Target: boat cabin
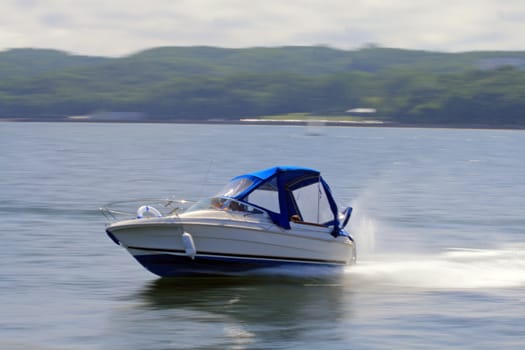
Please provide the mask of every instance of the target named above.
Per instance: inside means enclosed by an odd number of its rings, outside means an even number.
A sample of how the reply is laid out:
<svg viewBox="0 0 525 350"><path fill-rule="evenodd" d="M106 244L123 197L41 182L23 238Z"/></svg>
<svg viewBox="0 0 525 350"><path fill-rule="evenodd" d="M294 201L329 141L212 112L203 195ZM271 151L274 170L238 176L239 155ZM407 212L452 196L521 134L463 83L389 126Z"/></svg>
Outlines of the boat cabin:
<svg viewBox="0 0 525 350"><path fill-rule="evenodd" d="M217 208L236 210L261 210L267 213L275 224L286 229L290 229L290 222L327 227L333 227L333 235L343 234L337 206L328 185L321 176L319 171L303 167L281 166L238 176L234 178L218 193L212 198L211 205ZM352 209L347 210L347 217L343 220L345 225Z"/></svg>

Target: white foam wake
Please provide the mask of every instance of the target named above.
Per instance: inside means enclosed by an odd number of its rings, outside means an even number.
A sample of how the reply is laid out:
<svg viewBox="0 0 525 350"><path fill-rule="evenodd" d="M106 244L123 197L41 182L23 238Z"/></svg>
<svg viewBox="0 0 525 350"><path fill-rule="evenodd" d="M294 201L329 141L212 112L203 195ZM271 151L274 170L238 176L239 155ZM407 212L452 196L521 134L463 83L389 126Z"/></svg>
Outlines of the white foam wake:
<svg viewBox="0 0 525 350"><path fill-rule="evenodd" d="M361 282L427 289L462 289L485 288L504 288L525 286L525 248L522 244L496 249L451 249L443 253L432 255L381 255L365 260L358 261L358 265L346 269L346 275L351 278L356 278Z"/></svg>

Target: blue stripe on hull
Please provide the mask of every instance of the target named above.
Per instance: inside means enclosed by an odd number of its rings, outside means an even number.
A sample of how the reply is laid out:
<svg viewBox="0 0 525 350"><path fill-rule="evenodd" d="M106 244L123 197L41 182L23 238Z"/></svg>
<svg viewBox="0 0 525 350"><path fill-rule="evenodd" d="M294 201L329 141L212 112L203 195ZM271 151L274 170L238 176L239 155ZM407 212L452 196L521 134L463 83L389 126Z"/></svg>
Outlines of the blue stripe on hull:
<svg viewBox="0 0 525 350"><path fill-rule="evenodd" d="M206 257L198 256L194 261L188 257L170 254L150 254L146 255L137 255L133 257L149 271L159 276L165 277L199 276L222 275L236 275L243 274L257 270L274 268L289 267L300 270L305 267L313 267L326 269L327 268L332 271L335 269L339 269L344 265L328 264L307 263L283 261L252 259L244 259L225 257Z"/></svg>

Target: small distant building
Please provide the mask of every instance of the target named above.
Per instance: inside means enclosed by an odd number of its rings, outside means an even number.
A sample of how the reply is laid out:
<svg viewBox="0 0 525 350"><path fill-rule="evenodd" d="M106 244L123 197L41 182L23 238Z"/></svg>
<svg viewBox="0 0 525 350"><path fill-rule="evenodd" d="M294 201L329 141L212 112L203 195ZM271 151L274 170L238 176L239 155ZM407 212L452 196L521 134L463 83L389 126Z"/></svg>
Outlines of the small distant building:
<svg viewBox="0 0 525 350"><path fill-rule="evenodd" d="M345 111L347 113L367 114L372 114L376 113L377 110L374 108L353 108Z"/></svg>

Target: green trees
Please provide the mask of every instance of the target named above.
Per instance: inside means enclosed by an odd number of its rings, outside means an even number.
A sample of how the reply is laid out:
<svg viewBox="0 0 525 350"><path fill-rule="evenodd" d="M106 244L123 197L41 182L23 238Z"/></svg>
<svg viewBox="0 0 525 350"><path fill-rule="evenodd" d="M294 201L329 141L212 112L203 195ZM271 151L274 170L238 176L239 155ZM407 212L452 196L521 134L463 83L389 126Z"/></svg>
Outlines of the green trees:
<svg viewBox="0 0 525 350"><path fill-rule="evenodd" d="M514 52L449 54L378 48L370 48L357 51L344 51L321 47L302 47L231 49L204 47L174 48L159 48L117 59L75 56L51 50L14 50L0 53L0 117L62 118L73 115L84 115L102 111L139 112L152 120L182 119L186 120L225 119L292 113L308 113L341 116L350 108L364 107L378 110L372 118L403 123L512 126L525 124L525 53Z"/></svg>

